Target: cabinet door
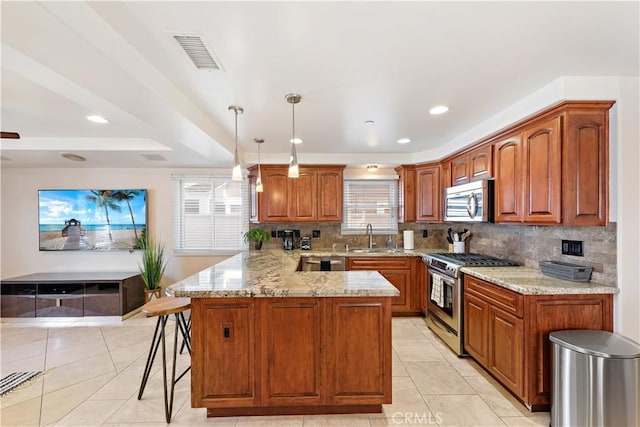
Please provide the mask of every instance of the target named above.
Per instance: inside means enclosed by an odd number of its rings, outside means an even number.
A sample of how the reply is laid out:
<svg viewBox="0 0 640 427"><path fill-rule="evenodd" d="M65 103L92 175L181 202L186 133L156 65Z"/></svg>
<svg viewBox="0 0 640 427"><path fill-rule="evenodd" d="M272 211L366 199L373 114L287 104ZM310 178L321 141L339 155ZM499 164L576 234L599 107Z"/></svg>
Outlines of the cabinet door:
<svg viewBox="0 0 640 427"><path fill-rule="evenodd" d="M495 222L521 222L523 218L522 211L522 200L523 196L522 185L521 134L517 134L496 143L494 148L495 160L494 168L496 177L495 188Z"/></svg>
<svg viewBox="0 0 640 427"><path fill-rule="evenodd" d="M392 309L394 313L411 312L413 311L411 294L412 282L411 278L412 272L409 270L388 270L380 269L379 272L400 291L400 296L392 298Z"/></svg>
<svg viewBox="0 0 640 427"><path fill-rule="evenodd" d="M560 117L556 118L524 130L523 136L524 188L524 222L539 223L561 223L561 182Z"/></svg>
<svg viewBox="0 0 640 427"><path fill-rule="evenodd" d="M314 169L300 167L298 179L291 179L292 197L292 221L301 222L309 222L317 220L317 171Z"/></svg>
<svg viewBox="0 0 640 427"><path fill-rule="evenodd" d="M416 190L417 214L416 221L422 221L437 222L441 220L440 203L441 196L440 189L440 166L433 166L421 167L417 169L417 186Z"/></svg>
<svg viewBox="0 0 640 427"><path fill-rule="evenodd" d="M486 366L489 360L489 304L471 293L465 292L464 295L464 347L467 352L482 365Z"/></svg>
<svg viewBox="0 0 640 427"><path fill-rule="evenodd" d="M467 155L463 155L455 158L451 161L452 184L455 185L467 183L469 182L469 159Z"/></svg>
<svg viewBox="0 0 640 427"><path fill-rule="evenodd" d="M270 298L260 299L261 357L261 377L265 379L262 385L262 406L318 405L324 403L325 396L322 391L321 368L324 364L322 350L324 346L323 313L319 298Z"/></svg>
<svg viewBox="0 0 640 427"><path fill-rule="evenodd" d="M523 320L513 315L503 311L495 307L491 307L489 313L489 341L490 345L489 352L489 360L488 369L506 386L518 396L523 397L524 389L524 375L523 371L524 363L523 346L524 348L523 331Z"/></svg>
<svg viewBox="0 0 640 427"><path fill-rule="evenodd" d="M260 222L291 222L291 207L292 203L291 192L291 181L287 175L287 167L262 167L262 176L264 192L259 194L258 198L259 202L259 214Z"/></svg>
<svg viewBox="0 0 640 427"><path fill-rule="evenodd" d="M0 287L1 291L0 302L0 312L3 317L35 317L36 313L36 289L37 285L34 283L9 283L3 282Z"/></svg>
<svg viewBox="0 0 640 427"><path fill-rule="evenodd" d="M395 169L399 176L398 185L398 197L399 201L398 212L398 222L403 223L416 222L416 171L414 166L406 166L404 165Z"/></svg>
<svg viewBox="0 0 640 427"><path fill-rule="evenodd" d="M608 166L609 162L608 147L608 115L607 110L596 112L570 111L567 116L566 141L563 142L563 202L564 224L574 226L606 225L608 204Z"/></svg>
<svg viewBox="0 0 640 427"><path fill-rule="evenodd" d="M327 344L327 372L328 404L338 404L365 405L391 403L391 312L389 298L371 298L326 298L328 327Z"/></svg>
<svg viewBox="0 0 640 427"><path fill-rule="evenodd" d="M468 156L468 166L469 180L472 181L489 178L493 176L492 163L492 145L486 145L472 151Z"/></svg>
<svg viewBox="0 0 640 427"><path fill-rule="evenodd" d="M193 298L192 303L192 402L192 407L248 407L257 404L255 373L256 330L254 332L254 307L251 298L223 299Z"/></svg>
<svg viewBox="0 0 640 427"><path fill-rule="evenodd" d="M318 169L318 179L317 206L318 212L317 217L318 221L342 221L343 215L343 167L338 168Z"/></svg>

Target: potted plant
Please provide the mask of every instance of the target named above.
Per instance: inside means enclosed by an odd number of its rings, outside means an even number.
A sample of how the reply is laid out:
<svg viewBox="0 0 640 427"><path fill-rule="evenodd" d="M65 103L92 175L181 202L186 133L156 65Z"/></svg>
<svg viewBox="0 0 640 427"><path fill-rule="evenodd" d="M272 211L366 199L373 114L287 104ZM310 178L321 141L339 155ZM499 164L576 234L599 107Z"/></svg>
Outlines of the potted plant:
<svg viewBox="0 0 640 427"><path fill-rule="evenodd" d="M161 242L156 242L143 240L139 240L142 251L142 258L139 267L142 279L145 285L145 302L149 301L154 294L157 298L161 298L161 282L166 266L166 261L164 257L164 247Z"/></svg>
<svg viewBox="0 0 640 427"><path fill-rule="evenodd" d="M250 242L254 242L254 249L259 250L262 248L263 241L271 241L271 235L269 231L262 229L258 228L254 228L249 230L244 234L243 241L246 243Z"/></svg>

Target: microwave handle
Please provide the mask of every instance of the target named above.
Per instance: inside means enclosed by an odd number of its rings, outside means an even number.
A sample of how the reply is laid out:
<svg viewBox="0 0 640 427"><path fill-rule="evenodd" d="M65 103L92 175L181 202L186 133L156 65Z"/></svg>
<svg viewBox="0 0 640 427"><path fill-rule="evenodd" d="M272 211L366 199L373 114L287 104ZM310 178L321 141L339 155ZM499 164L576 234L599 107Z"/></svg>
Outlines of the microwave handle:
<svg viewBox="0 0 640 427"><path fill-rule="evenodd" d="M468 198L466 208L470 218L474 219L476 215L478 206L477 204L477 200L475 194L476 193L471 193Z"/></svg>

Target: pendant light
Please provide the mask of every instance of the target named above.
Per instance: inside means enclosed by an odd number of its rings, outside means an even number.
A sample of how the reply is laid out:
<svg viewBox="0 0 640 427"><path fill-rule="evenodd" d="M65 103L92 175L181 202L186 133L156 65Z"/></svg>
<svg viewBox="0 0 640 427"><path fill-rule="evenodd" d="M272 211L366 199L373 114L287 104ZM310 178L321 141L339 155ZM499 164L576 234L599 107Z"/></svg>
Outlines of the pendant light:
<svg viewBox="0 0 640 427"><path fill-rule="evenodd" d="M299 178L299 167L298 163L296 146L295 125L295 104L300 103L301 97L299 94L291 93L285 96L287 102L292 104L292 132L291 147L291 151L288 174L288 178Z"/></svg>
<svg viewBox="0 0 640 427"><path fill-rule="evenodd" d="M234 166L232 172L232 181L242 181L242 174L241 167L238 154L238 139L237 122L238 114L242 114L244 112L243 108L237 105L232 105L228 107L229 111L233 110L235 114L235 143Z"/></svg>
<svg viewBox="0 0 640 427"><path fill-rule="evenodd" d="M261 178L261 172L260 151L260 147L263 142L264 144L264 139L258 138L254 138L253 140L257 145L258 143L258 175L257 175L255 191L258 192L263 192L263 186Z"/></svg>

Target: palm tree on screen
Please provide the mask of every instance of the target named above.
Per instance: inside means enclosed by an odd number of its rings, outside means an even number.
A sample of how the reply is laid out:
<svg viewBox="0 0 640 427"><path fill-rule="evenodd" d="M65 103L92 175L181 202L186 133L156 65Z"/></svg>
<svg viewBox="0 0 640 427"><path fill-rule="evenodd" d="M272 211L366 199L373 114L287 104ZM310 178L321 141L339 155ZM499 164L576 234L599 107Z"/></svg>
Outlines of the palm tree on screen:
<svg viewBox="0 0 640 427"><path fill-rule="evenodd" d="M136 197L140 195L140 190L118 190L113 193L114 200L121 201L127 202L126 203L130 213L132 223L135 236L135 240L138 241L138 236L135 221L134 215L130 204L130 200L132 200Z"/></svg>
<svg viewBox="0 0 640 427"><path fill-rule="evenodd" d="M117 212L120 212L121 208L117 203L112 190L89 190L93 194L86 197L88 200L96 204L98 208L104 208L106 219L109 237L111 242L113 242L113 237L112 237L110 220L109 215L109 208Z"/></svg>

